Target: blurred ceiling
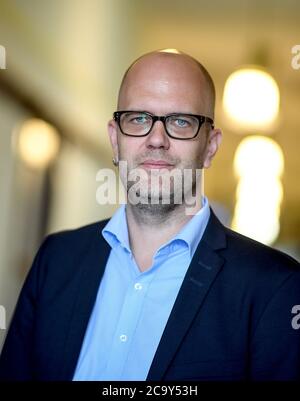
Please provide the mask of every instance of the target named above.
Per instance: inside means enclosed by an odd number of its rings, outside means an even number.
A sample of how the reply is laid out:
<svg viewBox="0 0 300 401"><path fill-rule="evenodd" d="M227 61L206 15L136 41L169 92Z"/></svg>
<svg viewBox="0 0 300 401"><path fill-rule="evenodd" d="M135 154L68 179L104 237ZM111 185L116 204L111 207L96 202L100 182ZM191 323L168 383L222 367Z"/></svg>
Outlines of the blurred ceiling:
<svg viewBox="0 0 300 401"><path fill-rule="evenodd" d="M293 70L291 66L291 48L300 41L300 2L295 0L282 1L270 0L259 1L213 0L209 2L196 0L50 0L0 0L0 44L7 48L7 69L1 72L1 79L15 91L33 102L59 126L63 127L75 141L83 141L96 150L101 157L109 159L111 153L106 131L106 123L114 110L118 86L124 71L133 59L150 50L167 47L178 48L198 58L208 69L215 80L218 94L217 105L217 124L223 126L221 103L222 90L226 79L231 72L242 65L255 63L265 66L277 81L281 92L281 116L279 128L272 136L284 150L286 167L283 179L285 194L281 233L286 239L289 235L300 238L299 142L300 70ZM233 154L242 137L232 132L224 125L224 141L214 166L207 174L206 187L208 193L231 207L234 200L235 181L232 170Z"/></svg>

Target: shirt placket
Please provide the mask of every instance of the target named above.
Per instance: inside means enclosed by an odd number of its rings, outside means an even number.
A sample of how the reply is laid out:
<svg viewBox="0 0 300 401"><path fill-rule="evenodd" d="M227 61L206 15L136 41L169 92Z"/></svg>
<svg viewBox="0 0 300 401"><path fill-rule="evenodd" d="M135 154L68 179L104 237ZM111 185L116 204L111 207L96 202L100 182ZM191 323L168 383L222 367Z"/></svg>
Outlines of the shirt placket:
<svg viewBox="0 0 300 401"><path fill-rule="evenodd" d="M133 279L127 289L116 330L113 338L110 355L107 362L105 376L104 380L121 380L127 358L132 346L134 335L140 317L150 281L153 279L152 274L139 274L134 281Z"/></svg>

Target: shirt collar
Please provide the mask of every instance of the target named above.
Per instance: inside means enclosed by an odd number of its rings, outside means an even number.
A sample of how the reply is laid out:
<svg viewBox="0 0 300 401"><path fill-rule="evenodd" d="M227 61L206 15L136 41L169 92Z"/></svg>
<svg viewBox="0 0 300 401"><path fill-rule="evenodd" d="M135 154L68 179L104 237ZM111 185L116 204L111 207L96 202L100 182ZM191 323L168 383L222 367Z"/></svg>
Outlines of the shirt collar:
<svg viewBox="0 0 300 401"><path fill-rule="evenodd" d="M202 207L197 214L194 215L187 224L185 224L178 234L165 244L158 249L161 249L174 242L179 242L184 241L189 249L190 257L192 257L204 232L210 216L209 202L206 197L202 197ZM112 248L119 244L124 248L131 252L129 242L125 205L121 205L103 229L102 234L104 238Z"/></svg>
<svg viewBox="0 0 300 401"><path fill-rule="evenodd" d="M121 205L113 215L112 217L105 226L101 232L104 238L109 244L113 249L117 244L121 244L126 250L130 251L129 239L127 223L125 205Z"/></svg>
<svg viewBox="0 0 300 401"><path fill-rule="evenodd" d="M210 215L210 211L208 199L204 196L202 199L202 208L190 219L188 223L184 225L178 234L174 237L173 237L171 241L179 240L183 240L188 246L190 253L190 257L192 257L202 237L208 222Z"/></svg>

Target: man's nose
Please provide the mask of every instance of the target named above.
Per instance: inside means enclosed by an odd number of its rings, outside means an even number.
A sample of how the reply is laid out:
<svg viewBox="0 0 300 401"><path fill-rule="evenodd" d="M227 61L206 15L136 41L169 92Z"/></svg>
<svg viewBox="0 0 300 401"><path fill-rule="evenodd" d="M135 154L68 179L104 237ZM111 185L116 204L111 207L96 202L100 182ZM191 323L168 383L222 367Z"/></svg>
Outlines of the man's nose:
<svg viewBox="0 0 300 401"><path fill-rule="evenodd" d="M158 120L154 124L150 133L148 134L147 139L147 146L156 148L161 147L168 148L170 144L170 141L165 129L163 122Z"/></svg>

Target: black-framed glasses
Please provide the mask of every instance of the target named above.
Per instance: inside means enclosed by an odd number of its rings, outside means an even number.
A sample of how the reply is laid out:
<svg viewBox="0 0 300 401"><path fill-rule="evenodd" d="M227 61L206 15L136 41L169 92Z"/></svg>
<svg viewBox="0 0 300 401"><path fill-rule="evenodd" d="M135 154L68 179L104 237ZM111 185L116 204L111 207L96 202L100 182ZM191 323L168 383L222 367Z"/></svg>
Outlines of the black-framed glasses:
<svg viewBox="0 0 300 401"><path fill-rule="evenodd" d="M122 134L135 137L142 137L148 135L152 129L156 121L162 121L167 135L172 138L182 140L186 140L196 138L203 123L208 122L214 127L214 123L212 119L208 117L200 115L180 113L174 113L163 116L157 116L145 111L137 111L125 110L123 111L117 111L113 113L113 119L117 122Z"/></svg>

